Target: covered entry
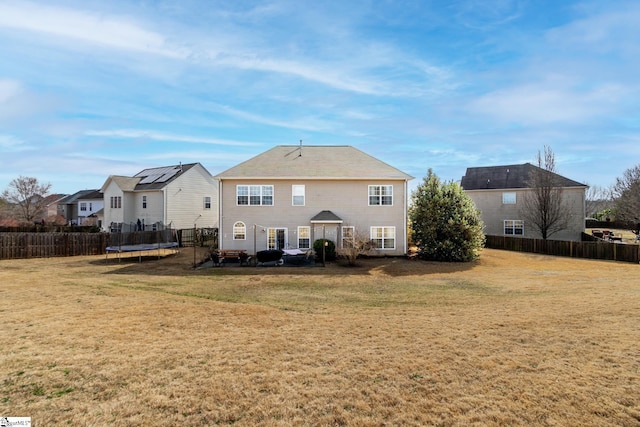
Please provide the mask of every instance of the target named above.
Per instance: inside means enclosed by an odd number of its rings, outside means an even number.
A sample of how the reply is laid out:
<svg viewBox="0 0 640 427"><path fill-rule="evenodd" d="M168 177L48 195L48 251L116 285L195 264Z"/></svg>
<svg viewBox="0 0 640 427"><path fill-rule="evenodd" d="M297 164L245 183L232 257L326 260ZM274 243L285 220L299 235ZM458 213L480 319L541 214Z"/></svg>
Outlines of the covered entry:
<svg viewBox="0 0 640 427"><path fill-rule="evenodd" d="M329 210L323 210L312 218L310 221L312 225L312 240L314 241L318 239L325 239L333 241L338 248L341 237L340 231L343 220L331 211Z"/></svg>

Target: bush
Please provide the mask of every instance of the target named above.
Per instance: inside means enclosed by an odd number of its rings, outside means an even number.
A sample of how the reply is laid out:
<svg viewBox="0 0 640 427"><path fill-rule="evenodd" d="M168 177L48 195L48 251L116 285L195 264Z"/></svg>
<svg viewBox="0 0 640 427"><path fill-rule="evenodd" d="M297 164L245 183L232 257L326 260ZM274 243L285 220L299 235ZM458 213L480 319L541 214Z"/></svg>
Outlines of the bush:
<svg viewBox="0 0 640 427"><path fill-rule="evenodd" d="M476 258L484 244L483 224L480 218L480 214L473 202L460 186L453 182L442 183L430 168L427 175L412 195L412 201L409 214L413 241L418 249L418 255L421 259L440 261L467 262Z"/></svg>
<svg viewBox="0 0 640 427"><path fill-rule="evenodd" d="M319 239L313 242L313 248L316 254L316 258L321 260L323 255L323 246L325 251L325 261L332 261L336 259L336 250L335 243L330 240L326 239ZM325 242L327 243L325 246Z"/></svg>

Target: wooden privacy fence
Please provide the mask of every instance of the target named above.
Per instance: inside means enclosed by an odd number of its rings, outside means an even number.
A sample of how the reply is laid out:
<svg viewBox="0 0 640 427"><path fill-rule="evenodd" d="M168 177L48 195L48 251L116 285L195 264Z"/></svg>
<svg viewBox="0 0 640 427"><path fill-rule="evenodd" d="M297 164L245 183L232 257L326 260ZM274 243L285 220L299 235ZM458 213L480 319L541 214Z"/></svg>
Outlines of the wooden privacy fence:
<svg viewBox="0 0 640 427"><path fill-rule="evenodd" d="M601 241L594 242L592 241L568 241L548 240L513 237L487 235L485 247L493 249L499 249L540 254L558 256L593 259L619 261L636 263L640 263L640 244L631 244L613 243Z"/></svg>
<svg viewBox="0 0 640 427"><path fill-rule="evenodd" d="M70 233L58 233L0 232L0 259L12 259L93 255L102 255L106 253L106 246L117 246L173 242L178 241L181 246L218 246L218 229L197 229L175 230L169 228L155 231L135 231L123 233L86 233L82 232ZM183 245L182 237L186 237L187 245Z"/></svg>
<svg viewBox="0 0 640 427"><path fill-rule="evenodd" d="M58 257L88 255L97 255L104 254L109 240L109 235L104 233L0 233L0 259L12 259L46 257Z"/></svg>

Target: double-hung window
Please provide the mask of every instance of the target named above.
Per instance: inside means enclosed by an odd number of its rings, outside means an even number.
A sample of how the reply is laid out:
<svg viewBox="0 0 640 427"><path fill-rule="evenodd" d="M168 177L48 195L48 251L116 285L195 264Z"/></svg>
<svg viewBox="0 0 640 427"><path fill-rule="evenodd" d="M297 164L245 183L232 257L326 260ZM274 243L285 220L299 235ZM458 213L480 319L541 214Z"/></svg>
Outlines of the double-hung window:
<svg viewBox="0 0 640 427"><path fill-rule="evenodd" d="M211 197L209 196L205 196L203 199L203 205L204 209L211 209Z"/></svg>
<svg viewBox="0 0 640 427"><path fill-rule="evenodd" d="M301 249L310 249L310 227L308 226L299 226L298 229L298 248Z"/></svg>
<svg viewBox="0 0 640 427"><path fill-rule="evenodd" d="M292 185L292 205L295 206L304 206L305 204L305 185Z"/></svg>
<svg viewBox="0 0 640 427"><path fill-rule="evenodd" d="M369 206L374 206L393 205L393 185L368 185Z"/></svg>
<svg viewBox="0 0 640 427"><path fill-rule="evenodd" d="M504 220L504 235L524 235L524 220Z"/></svg>
<svg viewBox="0 0 640 427"><path fill-rule="evenodd" d="M516 204L516 193L514 192L506 192L502 193L502 204Z"/></svg>
<svg viewBox="0 0 640 427"><path fill-rule="evenodd" d="M342 229L342 248L350 248L354 246L355 242L355 228L352 226L343 226Z"/></svg>
<svg viewBox="0 0 640 427"><path fill-rule="evenodd" d="M246 238L246 227L245 223L239 221L235 223L234 222L233 231L233 240L245 240Z"/></svg>
<svg viewBox="0 0 640 427"><path fill-rule="evenodd" d="M86 202L80 202L80 211L87 211L87 206Z"/></svg>
<svg viewBox="0 0 640 427"><path fill-rule="evenodd" d="M375 227L375 226L370 229L371 230L370 234L371 240L377 249L395 249L395 227Z"/></svg>
<svg viewBox="0 0 640 427"><path fill-rule="evenodd" d="M272 206L274 201L273 200L274 194L273 185L237 185L237 205L250 206Z"/></svg>
<svg viewBox="0 0 640 427"><path fill-rule="evenodd" d="M142 197L142 208L145 209L147 208L147 197L148 196L144 195Z"/></svg>

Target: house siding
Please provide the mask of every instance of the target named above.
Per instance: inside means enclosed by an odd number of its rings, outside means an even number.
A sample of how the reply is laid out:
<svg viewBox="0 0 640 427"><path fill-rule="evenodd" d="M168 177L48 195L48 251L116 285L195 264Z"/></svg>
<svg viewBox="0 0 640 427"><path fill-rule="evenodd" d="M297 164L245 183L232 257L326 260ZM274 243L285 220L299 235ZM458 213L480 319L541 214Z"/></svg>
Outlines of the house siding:
<svg viewBox="0 0 640 427"><path fill-rule="evenodd" d="M114 209L110 208L110 203L111 197L123 197L123 208L124 206L124 194L115 181L111 181L108 185L104 192L105 207L104 212L104 219L103 228L108 230L111 223L120 223L124 221L124 209Z"/></svg>
<svg viewBox="0 0 640 427"><path fill-rule="evenodd" d="M171 222L173 227L177 229L192 228L195 226L202 228L218 227L218 211L217 182L200 167L196 166L180 177L168 185L165 190L166 194L167 208L166 216L168 222ZM204 209L204 196L211 198L211 209Z"/></svg>
<svg viewBox="0 0 640 427"><path fill-rule="evenodd" d="M466 190L466 192L481 212L481 216L485 226L484 232L488 235L504 235L504 220L523 220L521 214L522 204L526 193L533 190L527 189L493 189L489 190ZM584 230L585 207L585 195L584 186L575 188L563 188L563 195L564 202L571 212L569 223L566 229L552 234L550 238L556 240L568 240L579 241ZM525 222L524 227L524 237L531 238L541 238L540 233ZM516 204L502 204L502 193L516 193Z"/></svg>
<svg viewBox="0 0 640 427"><path fill-rule="evenodd" d="M221 246L226 249L244 249L252 253L267 248L267 229L271 227L287 229L288 246L294 248L298 247L297 233L299 226L311 226L311 243L324 236L333 241L340 247L340 226L354 226L357 233L369 235L371 226L395 227L396 238L395 249L378 251L380 255L402 255L406 253L406 218L405 213L407 198L405 180L374 179L360 180L317 179L313 180L295 179L280 180L276 179L223 179L220 197L224 210L224 216L220 219L221 233ZM238 206L236 199L236 185L274 185L274 204L270 206ZM377 206L369 206L369 185L393 185L393 205ZM344 221L340 224L312 224L311 219L320 212L328 209ZM292 185L305 185L305 206L292 206ZM246 240L233 240L233 224L238 221L243 222L247 226Z"/></svg>
<svg viewBox="0 0 640 427"><path fill-rule="evenodd" d="M164 224L164 196L162 190L158 190L154 191L145 191L130 193L130 204L131 212L129 218L131 223L137 223L138 219L145 224L146 229L154 224L159 222ZM146 196L147 207L143 209L143 197Z"/></svg>

